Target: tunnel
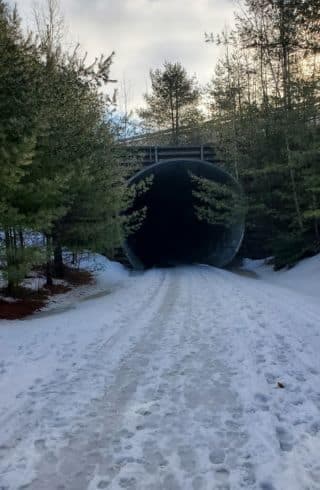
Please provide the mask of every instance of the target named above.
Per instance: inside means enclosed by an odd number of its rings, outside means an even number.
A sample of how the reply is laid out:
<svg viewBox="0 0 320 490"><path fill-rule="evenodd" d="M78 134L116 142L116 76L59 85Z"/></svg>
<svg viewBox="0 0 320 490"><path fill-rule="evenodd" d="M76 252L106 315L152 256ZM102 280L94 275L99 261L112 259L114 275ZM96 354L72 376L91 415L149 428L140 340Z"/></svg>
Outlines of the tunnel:
<svg viewBox="0 0 320 490"><path fill-rule="evenodd" d="M194 201L192 175L204 178L214 182L232 186L240 195L241 189L232 177L226 172L212 163L201 160L181 159L175 159L159 162L144 168L134 175L128 182L129 187L136 186L140 183L152 178L152 183L146 192L136 196L129 213L145 209L146 214L140 227L126 237L123 248L132 266L136 269L145 269L153 267L167 267L185 264L207 264L222 268L231 262L239 250L244 233L244 219L240 219L236 224L210 224L199 219L195 210Z"/></svg>

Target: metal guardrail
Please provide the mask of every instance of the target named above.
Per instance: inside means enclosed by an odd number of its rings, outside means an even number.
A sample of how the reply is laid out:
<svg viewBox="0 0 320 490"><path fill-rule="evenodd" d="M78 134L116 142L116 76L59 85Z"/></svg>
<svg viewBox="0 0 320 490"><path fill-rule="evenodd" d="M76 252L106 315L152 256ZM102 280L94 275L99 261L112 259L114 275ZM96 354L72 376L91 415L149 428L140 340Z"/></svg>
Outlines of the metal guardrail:
<svg viewBox="0 0 320 490"><path fill-rule="evenodd" d="M146 166L166 160L177 159L181 158L205 161L213 163L219 163L214 146L208 144L204 145L183 145L175 146L171 145L151 146L128 146L126 149L126 153L130 156L134 157L142 162L142 166Z"/></svg>

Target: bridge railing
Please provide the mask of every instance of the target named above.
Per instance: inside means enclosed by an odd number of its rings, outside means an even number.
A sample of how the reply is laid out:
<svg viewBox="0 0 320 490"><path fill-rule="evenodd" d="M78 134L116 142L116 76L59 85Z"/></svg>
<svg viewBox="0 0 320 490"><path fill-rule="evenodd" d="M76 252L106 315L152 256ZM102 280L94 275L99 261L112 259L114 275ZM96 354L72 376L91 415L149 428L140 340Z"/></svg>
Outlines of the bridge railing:
<svg viewBox="0 0 320 490"><path fill-rule="evenodd" d="M126 154L131 157L134 157L137 161L141 162L142 166L146 166L161 162L161 161L182 158L191 159L195 159L203 161L208 161L212 163L219 163L220 161L217 156L214 146L210 144L204 145L183 145L175 146L171 145L151 146L126 146Z"/></svg>

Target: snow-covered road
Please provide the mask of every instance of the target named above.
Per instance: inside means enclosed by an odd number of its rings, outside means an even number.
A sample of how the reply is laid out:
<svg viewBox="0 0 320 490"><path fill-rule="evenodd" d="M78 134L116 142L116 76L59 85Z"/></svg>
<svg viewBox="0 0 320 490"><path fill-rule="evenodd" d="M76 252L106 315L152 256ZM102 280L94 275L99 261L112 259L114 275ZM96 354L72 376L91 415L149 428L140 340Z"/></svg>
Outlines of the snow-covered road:
<svg viewBox="0 0 320 490"><path fill-rule="evenodd" d="M112 294L80 304L75 308L52 316L35 318L20 322L0 322L0 490L96 490L100 489L175 490L236 490L241 489L282 490L320 490L320 306L314 298L278 285L205 266L192 266L165 270L155 270L129 277ZM276 387L279 381L285 385L283 389Z"/></svg>

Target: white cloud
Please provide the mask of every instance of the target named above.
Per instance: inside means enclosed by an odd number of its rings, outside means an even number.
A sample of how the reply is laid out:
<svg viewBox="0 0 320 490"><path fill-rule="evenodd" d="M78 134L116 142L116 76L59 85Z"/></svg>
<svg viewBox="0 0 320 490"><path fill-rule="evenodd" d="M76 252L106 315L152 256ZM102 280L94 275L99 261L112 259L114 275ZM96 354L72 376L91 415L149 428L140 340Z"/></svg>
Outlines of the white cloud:
<svg viewBox="0 0 320 490"><path fill-rule="evenodd" d="M91 58L102 53L109 54L113 49L116 53L112 70L112 76L120 81L125 77L130 88L130 102L133 107L140 104L148 82L150 68L160 67L164 60L180 61L191 74L196 74L201 84L208 82L213 73L219 49L204 42L204 32L219 32L228 24L232 24L234 5L232 0L61 0L61 7L65 15L71 38L82 45ZM32 0L17 0L18 8L24 18L30 23Z"/></svg>

